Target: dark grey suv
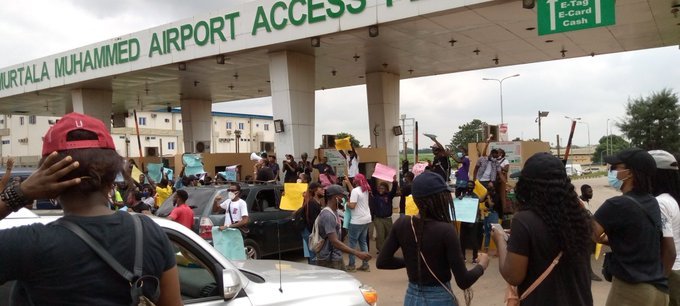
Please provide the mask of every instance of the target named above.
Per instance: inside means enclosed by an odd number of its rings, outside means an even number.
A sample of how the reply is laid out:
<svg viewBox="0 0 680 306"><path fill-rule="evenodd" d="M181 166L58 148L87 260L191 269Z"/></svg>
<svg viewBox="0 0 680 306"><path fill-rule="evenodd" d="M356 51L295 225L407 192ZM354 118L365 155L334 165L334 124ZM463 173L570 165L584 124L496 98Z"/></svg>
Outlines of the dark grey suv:
<svg viewBox="0 0 680 306"><path fill-rule="evenodd" d="M289 251L302 250L302 242L300 233L293 228L291 215L292 211L279 210L279 205L283 186L276 184L245 184L241 183L241 198L245 200L247 204L250 221L248 225L250 232L244 236L244 242L248 259L258 259L262 257ZM213 202L218 195L226 200L228 191L228 185L219 185L217 186L187 187L183 188L190 195L186 203L194 210L194 224L192 229L207 241L212 241L211 227L224 224L225 210L213 211ZM173 195L166 200L156 212L157 216L165 217L169 215L173 208Z"/></svg>

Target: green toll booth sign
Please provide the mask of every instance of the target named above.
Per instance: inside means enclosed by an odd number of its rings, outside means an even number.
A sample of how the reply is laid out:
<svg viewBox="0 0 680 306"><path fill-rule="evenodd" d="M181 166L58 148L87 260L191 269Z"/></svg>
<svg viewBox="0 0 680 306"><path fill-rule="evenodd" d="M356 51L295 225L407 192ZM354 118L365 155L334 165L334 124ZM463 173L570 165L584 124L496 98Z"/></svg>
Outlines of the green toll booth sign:
<svg viewBox="0 0 680 306"><path fill-rule="evenodd" d="M544 35L572 31L611 25L615 25L615 0L537 0L538 34Z"/></svg>

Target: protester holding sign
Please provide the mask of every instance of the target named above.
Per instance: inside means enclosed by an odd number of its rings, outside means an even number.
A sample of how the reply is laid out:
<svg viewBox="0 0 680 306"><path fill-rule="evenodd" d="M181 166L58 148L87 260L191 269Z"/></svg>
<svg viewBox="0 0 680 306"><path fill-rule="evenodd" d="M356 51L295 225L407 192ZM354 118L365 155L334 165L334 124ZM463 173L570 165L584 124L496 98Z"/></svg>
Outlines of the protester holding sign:
<svg viewBox="0 0 680 306"><path fill-rule="evenodd" d="M527 290L531 293L521 300L521 305L549 305L554 306L593 305L589 265L591 229L588 222L589 216L586 209L582 207L561 160L548 153L542 152L534 155L527 160L521 172L512 176L520 176L515 188L519 204L519 211L514 214L510 238L498 224L494 224L492 237L498 249L500 273L509 284L517 287L517 292L521 297ZM535 283L539 285L532 291L528 289ZM541 277L548 270L546 278ZM559 262L552 267L552 262Z"/></svg>
<svg viewBox="0 0 680 306"><path fill-rule="evenodd" d="M376 187L376 179L372 178L372 193L373 201L370 201L371 215L373 218L373 225L375 226L376 234L376 243L377 251L380 252L387 236L391 230L392 224L393 207L392 203L397 191L398 183L395 175L393 178L391 190L387 182L383 181L378 182Z"/></svg>

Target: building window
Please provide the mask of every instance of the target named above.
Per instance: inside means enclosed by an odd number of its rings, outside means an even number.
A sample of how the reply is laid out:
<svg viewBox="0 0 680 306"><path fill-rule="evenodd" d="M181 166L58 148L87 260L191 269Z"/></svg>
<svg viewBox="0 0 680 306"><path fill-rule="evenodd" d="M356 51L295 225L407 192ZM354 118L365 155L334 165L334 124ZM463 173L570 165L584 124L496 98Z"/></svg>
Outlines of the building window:
<svg viewBox="0 0 680 306"><path fill-rule="evenodd" d="M170 150L174 150L175 148L175 142L168 142L167 145L167 149Z"/></svg>
<svg viewBox="0 0 680 306"><path fill-rule="evenodd" d="M164 120L165 123L169 123L170 121L170 119L166 118Z"/></svg>
<svg viewBox="0 0 680 306"><path fill-rule="evenodd" d="M25 118L22 116L20 116L20 125L24 125Z"/></svg>
<svg viewBox="0 0 680 306"><path fill-rule="evenodd" d="M244 130L244 123L238 123L238 127L240 130Z"/></svg>
<svg viewBox="0 0 680 306"><path fill-rule="evenodd" d="M2 140L2 144L5 145L6 144L10 144L10 140Z"/></svg>
<svg viewBox="0 0 680 306"><path fill-rule="evenodd" d="M145 126L146 124L146 117L139 117L138 120L139 121L138 124L141 125Z"/></svg>
<svg viewBox="0 0 680 306"><path fill-rule="evenodd" d="M30 115L29 118L29 124L35 125L36 123L36 115Z"/></svg>
<svg viewBox="0 0 680 306"><path fill-rule="evenodd" d="M226 122L226 129L232 129L232 122Z"/></svg>
<svg viewBox="0 0 680 306"><path fill-rule="evenodd" d="M269 124L264 124L264 129L265 131L269 131Z"/></svg>

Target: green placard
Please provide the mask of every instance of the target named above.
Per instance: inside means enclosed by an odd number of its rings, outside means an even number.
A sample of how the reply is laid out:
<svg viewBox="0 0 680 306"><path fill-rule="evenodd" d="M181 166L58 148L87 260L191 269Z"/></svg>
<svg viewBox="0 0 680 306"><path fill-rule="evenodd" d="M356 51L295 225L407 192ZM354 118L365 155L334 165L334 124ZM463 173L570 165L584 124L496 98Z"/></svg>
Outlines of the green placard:
<svg viewBox="0 0 680 306"><path fill-rule="evenodd" d="M565 32L611 25L615 25L615 5L614 0L537 0L538 34L543 35Z"/></svg>

